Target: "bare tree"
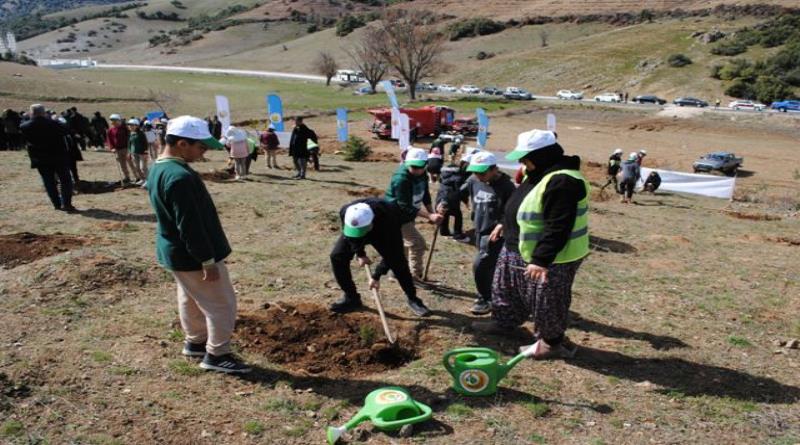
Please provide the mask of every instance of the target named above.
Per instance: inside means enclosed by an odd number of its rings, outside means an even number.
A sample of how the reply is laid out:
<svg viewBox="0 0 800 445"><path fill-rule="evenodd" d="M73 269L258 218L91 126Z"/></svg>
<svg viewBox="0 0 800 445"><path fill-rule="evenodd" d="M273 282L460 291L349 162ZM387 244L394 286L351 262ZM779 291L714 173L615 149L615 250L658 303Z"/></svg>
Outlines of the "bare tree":
<svg viewBox="0 0 800 445"><path fill-rule="evenodd" d="M381 81L388 71L389 67L381 56L378 44L382 34L381 31L372 27L368 27L365 31L360 40L356 42L353 46L345 50L353 62L356 68L362 72L372 91L376 91L377 84Z"/></svg>
<svg viewBox="0 0 800 445"><path fill-rule="evenodd" d="M375 43L376 48L382 59L406 82L410 98L415 100L416 94L416 87L420 80L430 76L438 69L436 58L441 53L445 39L442 33L434 29L429 15L419 12L407 12L398 10L387 12L379 23Z"/></svg>
<svg viewBox="0 0 800 445"><path fill-rule="evenodd" d="M313 62L313 70L326 78L326 86L330 86L331 79L335 76L338 69L338 65L334 57L327 51L321 51Z"/></svg>
<svg viewBox="0 0 800 445"><path fill-rule="evenodd" d="M541 47L546 47L548 46L548 42L549 34L547 30L544 29L540 30L539 35Z"/></svg>

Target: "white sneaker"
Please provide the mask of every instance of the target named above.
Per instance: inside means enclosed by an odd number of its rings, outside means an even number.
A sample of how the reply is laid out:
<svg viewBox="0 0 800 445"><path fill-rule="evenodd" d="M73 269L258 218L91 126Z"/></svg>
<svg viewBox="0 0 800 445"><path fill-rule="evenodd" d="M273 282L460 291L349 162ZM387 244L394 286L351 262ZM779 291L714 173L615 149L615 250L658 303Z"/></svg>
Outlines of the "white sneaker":
<svg viewBox="0 0 800 445"><path fill-rule="evenodd" d="M141 185L139 186L142 188L147 188L147 181L143 181Z"/></svg>

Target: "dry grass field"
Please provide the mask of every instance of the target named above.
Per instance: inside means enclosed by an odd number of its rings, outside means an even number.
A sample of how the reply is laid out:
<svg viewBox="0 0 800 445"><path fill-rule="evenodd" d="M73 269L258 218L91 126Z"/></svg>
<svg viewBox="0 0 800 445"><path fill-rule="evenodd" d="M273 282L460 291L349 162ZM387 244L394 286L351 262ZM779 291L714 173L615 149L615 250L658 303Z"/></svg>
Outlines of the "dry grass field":
<svg viewBox="0 0 800 445"><path fill-rule="evenodd" d="M569 335L581 347L574 360L520 363L491 398L464 398L453 393L440 357L451 348L470 345L493 346L507 357L528 338L477 336L468 328L474 287L471 278L472 247L444 239L438 241L430 276L437 284L419 290L435 314L418 320L406 308L398 285L384 279L382 298L405 351L400 357L380 355L381 332L374 309L332 318L323 308L340 294L329 270L328 253L338 232L337 210L351 200L383 191L396 164L391 162L346 163L336 154L334 118L321 116L308 121L322 136L322 172L309 172L309 181L293 181L289 170L267 170L260 158L249 181L240 184L209 173L224 166L222 152L209 153L210 162L196 164L213 196L234 251L228 262L239 301L238 350L257 370L244 379L202 372L193 361L181 357L174 284L154 260L154 217L142 189L106 187L119 176L110 153L86 152L80 175L94 187L75 197L76 216L53 211L23 152L0 152L0 357L0 443L162 444L323 444L325 425L341 424L355 413L369 390L398 384L434 408L434 420L418 426L411 438L392 437L363 425L349 439L349 443L514 444L653 444L718 443L793 445L800 441L800 351L780 345L800 336L800 225L797 200L800 183L796 153L797 121L780 116L675 119L650 113L567 105L550 109L539 105L526 110L493 110L491 148L497 150L509 147L518 131L543 125L546 112L557 112L560 140L569 152L581 154L586 173L594 183L602 179L602 164L613 147L649 148L647 164L685 170L692 159L703 151L725 148L744 156L747 173L737 184L739 200L732 202L666 193L637 196L638 205L624 205L594 191L590 217L593 250L576 277ZM377 157L390 158L396 147L372 141ZM325 342L325 328L329 328L344 338L339 347ZM353 132L366 137L361 117L354 117ZM366 298L362 274L353 273ZM430 241L433 227L421 228Z"/></svg>

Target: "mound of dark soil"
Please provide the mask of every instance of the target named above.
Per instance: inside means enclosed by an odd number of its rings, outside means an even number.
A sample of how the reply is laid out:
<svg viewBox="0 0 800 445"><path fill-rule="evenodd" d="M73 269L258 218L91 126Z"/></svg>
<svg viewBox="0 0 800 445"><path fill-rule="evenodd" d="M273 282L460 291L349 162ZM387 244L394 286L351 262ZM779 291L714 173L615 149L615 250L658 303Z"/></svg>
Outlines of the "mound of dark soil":
<svg viewBox="0 0 800 445"><path fill-rule="evenodd" d="M122 288L127 289L137 289L152 283L159 283L164 281L164 275L157 272L158 266L139 264L122 259L113 258L97 254L87 254L73 258L68 263L51 265L37 272L35 282L42 287L69 290L82 293L102 289Z"/></svg>
<svg viewBox="0 0 800 445"><path fill-rule="evenodd" d="M37 259L68 251L74 248L85 244L86 240L81 238L59 234L53 235L39 235L26 232L7 235L0 235L0 265L4 268L11 268L37 260Z"/></svg>
<svg viewBox="0 0 800 445"><path fill-rule="evenodd" d="M336 314L321 306L303 303L295 305L282 303L272 305L266 309L239 316L235 335L244 350L266 356L272 362L282 364L291 369L311 374L335 377L364 375L398 368L416 358L421 339L417 330L390 320L390 326L399 341L393 347L387 343L377 315L369 313Z"/></svg>
<svg viewBox="0 0 800 445"><path fill-rule="evenodd" d="M779 216L763 213L748 213L737 211L725 211L726 214L735 218L740 219L760 221L775 221L783 219Z"/></svg>
<svg viewBox="0 0 800 445"><path fill-rule="evenodd" d="M213 170L209 172L201 172L199 173L202 179L211 181L216 182L226 181L232 178L232 175L229 170L225 169L219 170Z"/></svg>

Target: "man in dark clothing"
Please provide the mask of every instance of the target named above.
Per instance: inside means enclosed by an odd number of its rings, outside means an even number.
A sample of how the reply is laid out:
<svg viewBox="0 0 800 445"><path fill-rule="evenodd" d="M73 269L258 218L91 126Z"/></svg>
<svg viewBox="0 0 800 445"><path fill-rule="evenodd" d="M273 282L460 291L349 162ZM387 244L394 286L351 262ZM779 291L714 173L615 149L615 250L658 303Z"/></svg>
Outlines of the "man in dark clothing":
<svg viewBox="0 0 800 445"><path fill-rule="evenodd" d="M63 210L71 213L76 211L71 202L73 185L68 166L69 162L68 149L66 139L69 133L63 125L46 117L46 110L42 105L36 104L31 106L32 119L21 126L21 130L28 142L28 152L31 162L31 168L36 168L40 173L44 186L55 210Z"/></svg>
<svg viewBox="0 0 800 445"><path fill-rule="evenodd" d="M5 125L3 120L1 116L0 119L0 150L6 150L7 148L7 142L5 130Z"/></svg>
<svg viewBox="0 0 800 445"><path fill-rule="evenodd" d="M472 217L475 229L475 241L478 251L473 264L473 273L478 295L471 310L473 314L480 315L490 313L491 293L493 276L498 257L503 244L502 232L505 204L516 188L509 176L498 169L495 155L488 152L479 152L471 157L467 172L474 173L461 188L460 193L462 197L469 197L472 208Z"/></svg>
<svg viewBox="0 0 800 445"><path fill-rule="evenodd" d="M310 154L308 147L310 140L317 144L317 135L303 123L303 117L295 117L295 126L292 132L289 147L289 154L293 159L297 174L293 177L296 179L305 179L306 171L306 167Z"/></svg>
<svg viewBox="0 0 800 445"><path fill-rule="evenodd" d="M468 164L464 160L458 165L451 164L443 168L442 167L440 180L441 184L437 192L436 201L436 208L439 213L443 215L443 221L440 227L440 235L445 236L451 236L449 225L451 216L454 221L452 235L453 239L459 241L464 239L463 228L463 215L461 209L461 204L462 198L460 192L469 175L466 170Z"/></svg>
<svg viewBox="0 0 800 445"><path fill-rule="evenodd" d="M331 310L338 312L346 312L362 307L361 298L353 281L350 265L353 256L357 257L359 266L370 265L371 261L365 251L366 245L371 244L382 258L373 272L370 281L370 289L379 289L379 278L391 270L406 295L409 306L414 313L420 316L428 315L429 311L417 296L412 276L404 254L399 207L380 198L371 198L353 202L341 208L340 215L343 226L343 230L330 255L334 275L345 296L331 305Z"/></svg>
<svg viewBox="0 0 800 445"><path fill-rule="evenodd" d="M638 155L636 152L632 152L629 156L628 160L624 161L621 166L621 179L619 182L619 188L622 195L621 200L622 203L633 203L632 199L635 189L635 187L641 176Z"/></svg>
<svg viewBox="0 0 800 445"><path fill-rule="evenodd" d="M91 126L93 130L92 145L97 148L101 148L105 145L105 141L106 133L109 128L109 124L99 111L96 111L91 121Z"/></svg>
<svg viewBox="0 0 800 445"><path fill-rule="evenodd" d="M11 109L6 109L2 115L8 150L18 150L22 148L23 141L22 140L22 133L20 132L21 118L20 114Z"/></svg>
<svg viewBox="0 0 800 445"><path fill-rule="evenodd" d="M65 139L66 140L68 155L68 166L72 176L73 184L77 186L77 185L80 180L77 166L77 162L84 160L78 144L74 136L70 130L65 119L60 117L56 120L63 126L67 135Z"/></svg>
<svg viewBox="0 0 800 445"><path fill-rule="evenodd" d="M653 193L659 188L662 180L660 176L657 172L653 171L648 175L643 186L643 191Z"/></svg>
<svg viewBox="0 0 800 445"><path fill-rule="evenodd" d="M538 359L573 356L576 348L565 337L572 296L571 289L578 269L584 257L589 254L588 211L589 184L580 172L580 157L566 155L551 131L534 130L519 134L516 149L507 155L507 159L520 161L526 167L526 177L520 186L511 194L505 209L503 230L505 241L497 263L492 289L492 322L473 322L473 328L486 332L506 333L532 318L535 326L536 343L521 348L533 348L532 357Z"/></svg>
<svg viewBox="0 0 800 445"><path fill-rule="evenodd" d="M209 126L210 131L214 138L218 140L222 138L222 124L217 115L214 115L211 120Z"/></svg>
<svg viewBox="0 0 800 445"><path fill-rule="evenodd" d="M621 158L623 151L621 148L616 148L612 154L609 158L607 169L607 183L602 186L601 190L603 190L609 185L613 183L614 185L615 191L618 191L618 186L617 175L619 172L621 165Z"/></svg>
<svg viewBox="0 0 800 445"><path fill-rule="evenodd" d="M180 323L186 335L182 354L191 357L203 357L200 368L226 373L248 373L251 369L232 354L231 339L235 324L237 309L236 297L224 260L232 253L213 201L200 176L189 164L200 159L208 148L222 149L222 144L209 133L206 121L190 116L181 116L169 122L165 148L150 170L148 178L149 199L157 219L156 250L158 263L172 274L176 282Z"/></svg>

